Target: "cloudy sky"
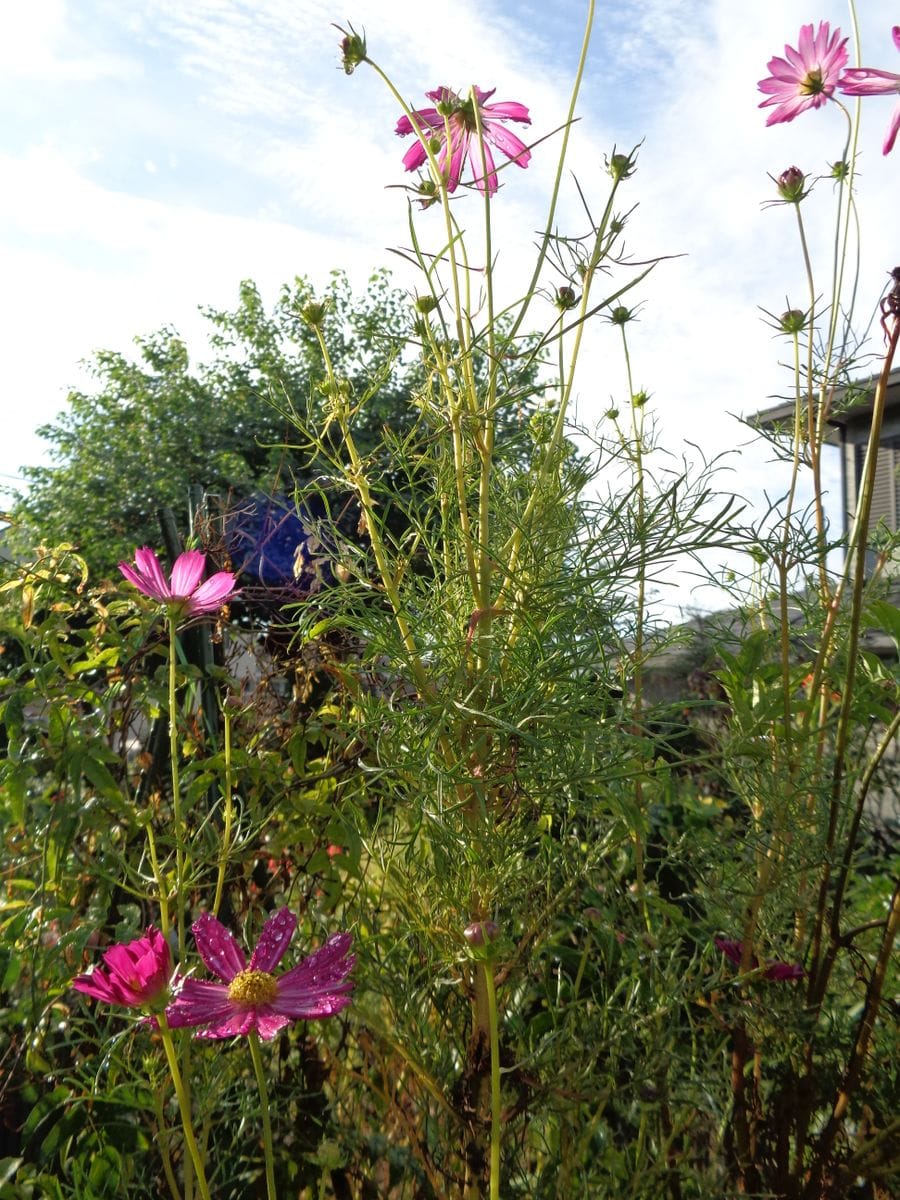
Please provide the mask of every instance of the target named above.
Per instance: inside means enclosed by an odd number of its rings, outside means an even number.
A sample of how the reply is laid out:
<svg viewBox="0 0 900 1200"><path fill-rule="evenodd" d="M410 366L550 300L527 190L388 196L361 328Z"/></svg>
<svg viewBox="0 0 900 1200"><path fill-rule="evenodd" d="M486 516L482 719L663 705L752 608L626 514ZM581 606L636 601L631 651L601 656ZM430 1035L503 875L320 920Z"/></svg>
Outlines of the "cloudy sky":
<svg viewBox="0 0 900 1200"><path fill-rule="evenodd" d="M530 106L535 139L561 124L579 51L586 5L577 0L429 0L200 0L33 0L0 9L0 342L3 352L0 484L14 485L19 467L40 461L44 447L33 431L61 411L68 389L88 382L80 363L100 347L127 351L134 336L171 324L202 354L201 305L233 307L241 278L253 278L268 300L297 273L324 281L332 267L346 268L361 283L378 265L393 264L403 288L416 283L389 251L407 238L401 143L392 134L398 112L381 82L366 68L347 79L339 67L335 21L366 29L370 51L411 101L439 83L462 89L472 82ZM649 391L666 440L691 439L709 456L747 441L734 415L758 410L785 384L777 344L758 313L805 305L805 284L791 211L760 207L774 193L768 177L795 163L814 175L842 155L844 124L832 106L767 130L756 87L768 60L808 22L829 19L849 32L847 5L829 0L760 0L743 6L731 0L600 0L570 163L584 191L602 207L606 186L602 155L643 141L639 171L628 184L627 202L639 204L627 245L636 258L676 254L640 293L645 302L631 340L637 383ZM860 163L862 247L861 320L869 319L890 268L900 262L900 222L896 219L900 146L886 159L879 152L892 101L878 98L865 101ZM496 211L499 268L513 291L543 211L555 164L553 140L537 149L529 172L506 171ZM623 368L609 326L596 326L578 388L578 418L590 425L623 393ZM900 71L889 28L899 17L895 0L860 0L863 64ZM832 187L824 180L807 205L811 241L825 287L832 221ZM763 453L744 449L739 492L755 499L774 482ZM578 224L578 207L568 201L562 219Z"/></svg>

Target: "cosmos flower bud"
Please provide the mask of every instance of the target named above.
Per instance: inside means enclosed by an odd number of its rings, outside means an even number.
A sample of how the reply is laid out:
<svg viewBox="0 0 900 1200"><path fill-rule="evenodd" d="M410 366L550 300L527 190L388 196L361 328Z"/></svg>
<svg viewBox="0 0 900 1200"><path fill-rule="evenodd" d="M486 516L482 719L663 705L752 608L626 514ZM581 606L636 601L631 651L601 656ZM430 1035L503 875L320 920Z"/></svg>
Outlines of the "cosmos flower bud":
<svg viewBox="0 0 900 1200"><path fill-rule="evenodd" d="M629 178L634 173L635 165L632 155L628 155L620 153L614 152L611 157L605 160L607 169L609 173L616 182Z"/></svg>
<svg viewBox="0 0 900 1200"><path fill-rule="evenodd" d="M562 312L575 307L578 302L578 298L574 290L571 286L565 285L558 288L556 295L555 302L557 306Z"/></svg>
<svg viewBox="0 0 900 1200"><path fill-rule="evenodd" d="M779 194L786 203L798 203L808 194L805 188L806 176L795 166L791 166L780 174L776 182Z"/></svg>
<svg viewBox="0 0 900 1200"><path fill-rule="evenodd" d="M422 295L415 298L415 307L418 312L425 315L431 312L437 307L438 303L437 299L431 295Z"/></svg>
<svg viewBox="0 0 900 1200"><path fill-rule="evenodd" d="M802 310L796 309L790 309L783 313L780 318L780 330L786 334L792 336L801 332L804 328L806 324L806 315Z"/></svg>
<svg viewBox="0 0 900 1200"><path fill-rule="evenodd" d="M463 931L463 936L471 947L482 947L493 941L499 936L500 930L498 924L491 920L471 922Z"/></svg>
<svg viewBox="0 0 900 1200"><path fill-rule="evenodd" d="M623 305L615 306L611 311L609 319L614 324L622 326L634 317L633 311Z"/></svg>
<svg viewBox="0 0 900 1200"><path fill-rule="evenodd" d="M313 330L322 326L327 309L326 302L311 300L300 308L300 315Z"/></svg>
<svg viewBox="0 0 900 1200"><path fill-rule="evenodd" d="M349 31L345 31L338 26L334 26L344 35L340 44L343 69L347 75L351 75L357 66L367 58L367 49L364 35L357 34L351 24Z"/></svg>

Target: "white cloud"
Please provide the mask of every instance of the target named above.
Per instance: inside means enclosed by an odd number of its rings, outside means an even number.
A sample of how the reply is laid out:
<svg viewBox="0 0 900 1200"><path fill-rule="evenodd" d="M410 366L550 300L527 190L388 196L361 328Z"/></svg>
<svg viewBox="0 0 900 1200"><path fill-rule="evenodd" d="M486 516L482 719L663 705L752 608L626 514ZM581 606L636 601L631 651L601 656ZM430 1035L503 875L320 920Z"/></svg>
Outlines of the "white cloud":
<svg viewBox="0 0 900 1200"><path fill-rule="evenodd" d="M394 102L379 80L363 67L349 80L340 72L333 20L344 21L329 0L145 0L140 6L89 0L67 9L60 0L14 7L16 55L0 40L25 75L61 78L80 69L84 86L33 99L45 127L13 147L0 130L0 245L8 285L4 321L22 361L5 386L18 400L0 472L34 456L27 430L55 412L78 359L100 345L126 348L131 336L168 322L199 338L198 304L232 304L242 276L255 278L269 296L297 271L320 277L343 265L361 282L378 263L398 264L385 248L408 242L403 181ZM747 439L729 413L751 413L784 385L777 345L757 311L804 304L805 281L790 211L759 207L774 191L766 176L794 163L819 174L841 153L841 117L833 106L767 130L756 87L768 61L809 17L805 0L739 7L730 0L638 0L613 10L601 5L585 78L583 119L572 130L572 165L596 208L606 195L603 154L637 125L647 134L637 175L623 187L623 207L639 201L627 242L634 255L686 254L660 266L640 292L645 299L631 344L637 383L651 391L666 441L689 435L710 455ZM528 102L538 137L562 122L581 39L582 9L563 0L523 0L493 8L467 0L432 0L426 15L419 0L357 0L345 12L411 102L436 84L498 86L498 97ZM873 309L887 270L900 261L895 195L897 158L879 154L891 102L865 101L860 205L863 233L861 309ZM539 149L527 174L510 169L496 209L498 247L507 296L523 286L554 171L555 138ZM578 416L589 423L623 392L624 371L610 326L596 325L579 380ZM866 65L891 66L893 2L870 0L863 14ZM830 183L825 180L804 207L823 292L830 258ZM742 485L749 495L776 481L759 451L742 452ZM59 120L91 102L88 145L74 141ZM584 222L567 177L560 228L580 228ZM119 69L122 86L115 94L92 92L88 76ZM475 236L480 207L469 199L456 210ZM824 0L816 16L847 23L843 6ZM124 165L130 127L137 150L131 175ZM420 219L426 242L437 237L434 213ZM128 113L124 135L109 107Z"/></svg>
<svg viewBox="0 0 900 1200"><path fill-rule="evenodd" d="M106 77L126 79L136 73L135 61L124 56L94 52L73 35L67 17L66 0L37 0L32 3L6 3L0 10L0 75L10 79L32 79L64 81L88 81ZM71 45L59 48L70 39Z"/></svg>

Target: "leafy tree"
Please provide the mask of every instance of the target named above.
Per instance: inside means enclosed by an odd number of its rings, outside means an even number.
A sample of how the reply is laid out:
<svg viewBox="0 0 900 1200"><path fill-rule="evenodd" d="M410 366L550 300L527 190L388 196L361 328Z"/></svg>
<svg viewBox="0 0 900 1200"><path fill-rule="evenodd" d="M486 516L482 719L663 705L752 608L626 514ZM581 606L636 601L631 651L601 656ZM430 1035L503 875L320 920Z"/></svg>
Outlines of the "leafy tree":
<svg viewBox="0 0 900 1200"><path fill-rule="evenodd" d="M12 544L23 551L38 542L76 544L94 571L107 574L137 545L160 543L156 509L170 506L182 528L187 528L189 490L195 484L228 500L258 491L290 493L322 469L309 452L296 445L297 434L285 413L298 411L312 426L322 421L324 399L317 386L324 375L318 343L302 312L314 300L310 281L299 277L283 287L273 312L267 312L255 283L243 281L235 311L203 310L211 326L212 359L194 364L182 339L171 326L136 339L137 359L112 351L98 351L91 366L97 389L70 393L68 409L38 431L51 445L52 465L24 469L29 490L16 496ZM377 378L380 384L376 398L357 416L360 442L369 450L378 442L384 422L400 432L412 428L416 415L409 396L421 382L413 366L399 358L398 347L411 318L409 301L383 271L373 276L361 298L353 295L346 275L335 273L317 302L325 305L325 320L338 371L358 391Z"/></svg>

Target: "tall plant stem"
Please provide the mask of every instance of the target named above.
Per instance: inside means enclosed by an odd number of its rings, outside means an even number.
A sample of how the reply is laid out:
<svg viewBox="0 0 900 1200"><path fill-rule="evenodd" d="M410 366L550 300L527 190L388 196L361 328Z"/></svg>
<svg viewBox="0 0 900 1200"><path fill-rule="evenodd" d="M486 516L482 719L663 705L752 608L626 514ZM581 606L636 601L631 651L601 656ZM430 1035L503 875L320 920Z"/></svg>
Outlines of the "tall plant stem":
<svg viewBox="0 0 900 1200"><path fill-rule="evenodd" d="M231 717L226 705L223 716L224 736L224 802L223 825L216 888L212 911L212 916L217 916L222 900L226 870L230 851L233 820L233 796L231 726Z"/></svg>
<svg viewBox="0 0 900 1200"><path fill-rule="evenodd" d="M184 886L185 862L184 832L181 806L177 720L176 670L178 645L174 613L170 613L168 617L169 641L168 707L170 763L172 794L172 808L176 854L175 897L179 960L183 962L185 953Z"/></svg>
<svg viewBox="0 0 900 1200"><path fill-rule="evenodd" d="M259 1093L263 1130L267 1200L278 1200L275 1184L273 1145L268 1093L257 1031L253 1028L248 1035L248 1041Z"/></svg>
<svg viewBox="0 0 900 1200"><path fill-rule="evenodd" d="M490 1152L490 1200L500 1200L501 1150L502 1137L501 1084L498 1006L492 960L487 960L481 964L484 977L488 1003L491 1071L491 1129Z"/></svg>
<svg viewBox="0 0 900 1200"><path fill-rule="evenodd" d="M197 1144L193 1129L190 1098L178 1062L178 1058L170 1030L164 1014L160 1013L157 1017L160 1033L179 1108L184 1138L188 1153L185 1173L187 1177L187 1162L191 1164L196 1175L196 1181L202 1200L211 1200L209 1189L205 1174L205 1166Z"/></svg>

